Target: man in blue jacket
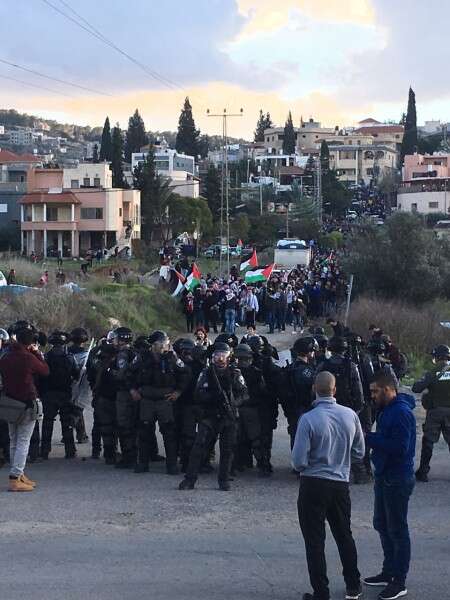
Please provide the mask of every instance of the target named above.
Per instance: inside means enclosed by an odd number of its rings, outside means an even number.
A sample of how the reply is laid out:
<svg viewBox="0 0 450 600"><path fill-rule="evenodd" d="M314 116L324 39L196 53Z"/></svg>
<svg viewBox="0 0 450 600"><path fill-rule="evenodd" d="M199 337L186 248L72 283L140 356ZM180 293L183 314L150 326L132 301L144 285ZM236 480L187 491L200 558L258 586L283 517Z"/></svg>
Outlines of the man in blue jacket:
<svg viewBox="0 0 450 600"><path fill-rule="evenodd" d="M394 600L407 594L406 579L409 568L411 548L407 517L409 500L414 487L414 463L416 439L416 422L412 410L416 404L413 396L398 393L398 381L390 374L379 372L370 385L372 398L378 409L376 432L371 432L366 435L366 445L371 448L371 457L375 471L374 529L379 533L384 556L383 568L380 574L363 580L365 584L371 586L383 586L384 590L379 595L379 600Z"/></svg>

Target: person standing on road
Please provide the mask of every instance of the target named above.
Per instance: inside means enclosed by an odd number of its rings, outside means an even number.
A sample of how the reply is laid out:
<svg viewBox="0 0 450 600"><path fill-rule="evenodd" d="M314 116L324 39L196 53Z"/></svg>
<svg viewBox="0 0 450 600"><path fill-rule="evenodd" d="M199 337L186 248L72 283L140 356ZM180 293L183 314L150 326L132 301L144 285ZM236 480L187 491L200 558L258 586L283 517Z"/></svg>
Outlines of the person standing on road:
<svg viewBox="0 0 450 600"><path fill-rule="evenodd" d="M26 408L25 414L19 423L9 423L10 451L10 462L9 491L16 492L24 492L33 491L36 484L23 473L36 420L34 415L33 404L37 397L37 392L34 380L36 376L49 376L49 368L35 341L35 331L31 328L22 328L15 332L16 338L16 343L11 344L11 350L0 359L0 374L2 379L3 393L8 396L23 403Z"/></svg>
<svg viewBox="0 0 450 600"><path fill-rule="evenodd" d="M374 527L379 533L384 556L381 574L364 579L364 583L369 586L381 586L385 588L378 596L379 600L394 600L407 594L406 579L410 562L411 548L407 517L409 500L414 487L414 461L416 441L416 422L412 409L416 403L412 396L398 393L398 380L394 376L380 371L370 385L373 400L378 408L376 432L366 433L366 443L372 450L371 457L375 470L375 478Z"/></svg>
<svg viewBox="0 0 450 600"><path fill-rule="evenodd" d="M338 548L343 567L343 573L346 585L346 600L357 600L361 595L360 575L357 564L357 552L351 529L351 504L349 492L350 467L352 458L362 459L365 452L363 432L357 415L352 409L337 404L335 397L336 391L336 378L330 373L324 370L315 377L314 388L316 398L310 411L303 414L299 420L292 455L293 468L300 473L300 486L298 500L298 512L300 527L304 538L308 568L313 594L305 593L302 600L329 600L330 596L325 557L325 523L327 519Z"/></svg>
<svg viewBox="0 0 450 600"><path fill-rule="evenodd" d="M421 482L427 482L434 445L439 440L441 432L450 449L450 348L445 345L439 345L432 351L433 362L437 365L431 372L427 372L420 380L414 383L412 389L413 393L421 393L427 390L422 397L422 404L426 412L426 418L423 428L423 432L420 465L415 475L417 480Z"/></svg>

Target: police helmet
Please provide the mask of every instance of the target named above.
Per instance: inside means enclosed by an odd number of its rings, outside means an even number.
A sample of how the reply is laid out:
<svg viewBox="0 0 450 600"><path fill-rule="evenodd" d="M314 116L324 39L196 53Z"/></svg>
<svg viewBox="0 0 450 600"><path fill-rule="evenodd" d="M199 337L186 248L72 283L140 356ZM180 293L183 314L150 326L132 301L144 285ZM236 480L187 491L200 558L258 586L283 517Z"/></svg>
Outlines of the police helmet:
<svg viewBox="0 0 450 600"><path fill-rule="evenodd" d="M315 338L307 336L309 337L298 338L295 342L292 349L294 354L299 355L305 355L318 350L319 346Z"/></svg>
<svg viewBox="0 0 450 600"><path fill-rule="evenodd" d="M231 353L231 347L227 343L220 341L219 342L215 341L212 348L213 352L213 354L217 352L226 352Z"/></svg>
<svg viewBox="0 0 450 600"><path fill-rule="evenodd" d="M437 346L432 350L432 356L437 360L450 360L450 347L446 345L442 344L441 344Z"/></svg>
<svg viewBox="0 0 450 600"><path fill-rule="evenodd" d="M106 340L107 343L112 344L117 338L117 332L116 330L112 330L107 333Z"/></svg>
<svg viewBox="0 0 450 600"><path fill-rule="evenodd" d="M328 346L330 351L333 352L338 352L336 353L345 352L348 348L348 342L344 337L338 336L334 336L336 337L331 338Z"/></svg>
<svg viewBox="0 0 450 600"><path fill-rule="evenodd" d="M8 342L9 340L9 336L8 332L4 329L0 328L0 340L3 342Z"/></svg>
<svg viewBox="0 0 450 600"><path fill-rule="evenodd" d="M324 351L328 348L329 340L328 336L319 334L318 333L315 337L320 349Z"/></svg>
<svg viewBox="0 0 450 600"><path fill-rule="evenodd" d="M234 352L235 356L239 359L240 358L247 358L251 359L253 358L253 354L252 350L250 346L246 344L239 344L236 348Z"/></svg>
<svg viewBox="0 0 450 600"><path fill-rule="evenodd" d="M80 327L73 329L70 333L70 341L80 344L87 342L89 338L88 333L85 328Z"/></svg>
<svg viewBox="0 0 450 600"><path fill-rule="evenodd" d="M176 354L181 356L185 353L192 354L194 349L197 345L191 339L187 338L178 338L173 344L173 348Z"/></svg>
<svg viewBox="0 0 450 600"><path fill-rule="evenodd" d="M56 345L64 345L68 343L70 337L68 333L59 330L55 330L49 335L48 339L48 343L55 346Z"/></svg>
<svg viewBox="0 0 450 600"><path fill-rule="evenodd" d="M115 330L117 337L118 340L124 342L131 343L133 339L133 335L132 330L126 327L119 327Z"/></svg>
<svg viewBox="0 0 450 600"><path fill-rule="evenodd" d="M169 337L167 333L161 330L155 330L149 335L148 340L151 345L158 342L165 343L169 341Z"/></svg>
<svg viewBox="0 0 450 600"><path fill-rule="evenodd" d="M224 333L220 333L216 338L214 344L217 342L222 342L228 344L230 347L230 349L234 348L238 345L239 341L236 335L232 334Z"/></svg>
<svg viewBox="0 0 450 600"><path fill-rule="evenodd" d="M116 355L118 352L118 348L113 345L105 340L101 343L101 344L98 350L98 355L102 358L110 357Z"/></svg>
<svg viewBox="0 0 450 600"><path fill-rule="evenodd" d="M248 338L247 343L248 345L254 353L261 353L264 348L264 341L261 336L257 335Z"/></svg>
<svg viewBox="0 0 450 600"><path fill-rule="evenodd" d="M147 336L143 335L139 335L141 336L137 336L134 342L134 347L137 351L141 351L148 350L150 347Z"/></svg>

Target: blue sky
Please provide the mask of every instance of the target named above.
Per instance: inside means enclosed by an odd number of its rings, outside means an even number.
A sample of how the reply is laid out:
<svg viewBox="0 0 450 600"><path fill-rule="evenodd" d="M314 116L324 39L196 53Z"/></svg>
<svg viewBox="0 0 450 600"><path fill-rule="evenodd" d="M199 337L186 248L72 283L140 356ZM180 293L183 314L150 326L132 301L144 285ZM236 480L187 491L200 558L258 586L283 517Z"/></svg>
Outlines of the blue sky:
<svg viewBox="0 0 450 600"><path fill-rule="evenodd" d="M106 115L125 126L128 117L138 106L149 129L175 129L181 104L186 93L191 97L196 119L202 130L211 133L220 131L220 122L206 118L206 107L215 111L244 109L244 117L230 121L230 134L250 137L259 109L270 112L277 123L282 124L290 108L296 121L312 116L327 125L349 125L364 117L398 120L405 109L409 84L416 90L419 122L433 118L450 119L450 82L445 70L450 60L447 26L450 21L450 3L434 0L425 3L414 0L285 0L194 0L190 2L145 0L47 0L52 5L88 27L92 26L151 70L176 84L166 86L63 16L43 0L0 0L0 58L61 78L106 92L108 96L85 92L42 79L0 63L1 105L71 122L101 124ZM1 75L52 88L53 92L40 90L4 79Z"/></svg>

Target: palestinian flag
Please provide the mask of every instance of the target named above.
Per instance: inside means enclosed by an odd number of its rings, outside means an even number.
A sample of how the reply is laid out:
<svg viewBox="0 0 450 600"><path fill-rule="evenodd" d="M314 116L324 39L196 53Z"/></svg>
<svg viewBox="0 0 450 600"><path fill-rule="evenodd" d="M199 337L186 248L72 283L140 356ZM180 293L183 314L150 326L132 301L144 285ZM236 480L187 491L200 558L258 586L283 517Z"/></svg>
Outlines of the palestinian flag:
<svg viewBox="0 0 450 600"><path fill-rule="evenodd" d="M198 268L196 264L194 263L192 272L187 278L185 283L185 287L188 291L192 291L194 289L199 285L200 285L201 273Z"/></svg>
<svg viewBox="0 0 450 600"><path fill-rule="evenodd" d="M243 243L241 239L239 239L236 246L236 249L239 254L242 254Z"/></svg>
<svg viewBox="0 0 450 600"><path fill-rule="evenodd" d="M252 270L245 273L245 283L249 283L249 284L258 282L263 281L263 282L269 280L275 265L273 264L264 268Z"/></svg>
<svg viewBox="0 0 450 600"><path fill-rule="evenodd" d="M174 269L171 270L174 272L178 279L177 287L171 295L173 297L175 297L180 293L184 286L186 282L186 277L185 277L180 273Z"/></svg>
<svg viewBox="0 0 450 600"><path fill-rule="evenodd" d="M256 254L256 250L254 250L252 255L249 259L245 261L240 264L240 271L243 271L250 268L254 268L258 266L257 256Z"/></svg>

